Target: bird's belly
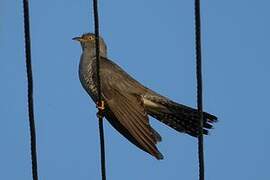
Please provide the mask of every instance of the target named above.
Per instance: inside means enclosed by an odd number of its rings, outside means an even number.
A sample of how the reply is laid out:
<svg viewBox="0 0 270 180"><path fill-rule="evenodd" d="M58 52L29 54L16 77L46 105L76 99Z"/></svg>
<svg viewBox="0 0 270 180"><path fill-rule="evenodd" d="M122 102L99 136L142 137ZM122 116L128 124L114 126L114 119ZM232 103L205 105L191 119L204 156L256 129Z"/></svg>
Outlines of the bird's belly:
<svg viewBox="0 0 270 180"><path fill-rule="evenodd" d="M80 69L79 72L80 81L82 85L86 92L87 92L94 102L96 102L98 98L97 99L98 94L97 91L97 87L94 79L94 75L93 70L92 72L90 67L87 72L82 69Z"/></svg>

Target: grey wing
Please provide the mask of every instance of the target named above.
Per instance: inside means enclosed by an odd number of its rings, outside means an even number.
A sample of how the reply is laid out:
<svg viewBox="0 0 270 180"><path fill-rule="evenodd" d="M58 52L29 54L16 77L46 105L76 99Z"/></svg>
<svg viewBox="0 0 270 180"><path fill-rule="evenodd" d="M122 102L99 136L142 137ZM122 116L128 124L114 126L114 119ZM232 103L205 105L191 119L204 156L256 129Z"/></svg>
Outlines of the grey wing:
<svg viewBox="0 0 270 180"><path fill-rule="evenodd" d="M144 87L137 82L124 72L120 68L110 61L103 59L101 62L101 66L100 73L101 81L102 95L108 107L112 112L121 125L122 125L137 142L142 149L147 152L159 159L163 158L162 154L160 153L155 145L158 140L155 133L150 126L148 117L145 111L142 100L140 94L145 91Z"/></svg>

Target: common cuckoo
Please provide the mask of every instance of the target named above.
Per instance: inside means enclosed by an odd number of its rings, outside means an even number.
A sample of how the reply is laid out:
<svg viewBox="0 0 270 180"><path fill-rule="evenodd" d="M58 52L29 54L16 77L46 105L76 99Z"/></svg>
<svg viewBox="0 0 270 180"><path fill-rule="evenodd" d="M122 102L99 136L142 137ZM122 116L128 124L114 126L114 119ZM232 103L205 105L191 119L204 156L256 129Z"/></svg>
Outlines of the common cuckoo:
<svg viewBox="0 0 270 180"><path fill-rule="evenodd" d="M149 115L179 132L186 133L192 136L197 137L200 131L200 125L199 116L197 110L192 108L175 102L161 95L146 87L137 81L116 64L107 57L107 48L104 41L100 36L100 72L101 94L105 104L104 116L116 130L117 130L132 143L141 149L159 159L163 159L163 155L159 151L155 145L162 140L158 132L153 129L150 124L148 115ZM92 33L87 33L79 37L72 38L80 42L82 49L82 53L79 66L79 75L81 83L94 102L98 101L97 92L96 57L95 42L95 35ZM203 133L208 135L208 129L212 129L212 123L217 122L217 117L208 113L204 112L204 124Z"/></svg>

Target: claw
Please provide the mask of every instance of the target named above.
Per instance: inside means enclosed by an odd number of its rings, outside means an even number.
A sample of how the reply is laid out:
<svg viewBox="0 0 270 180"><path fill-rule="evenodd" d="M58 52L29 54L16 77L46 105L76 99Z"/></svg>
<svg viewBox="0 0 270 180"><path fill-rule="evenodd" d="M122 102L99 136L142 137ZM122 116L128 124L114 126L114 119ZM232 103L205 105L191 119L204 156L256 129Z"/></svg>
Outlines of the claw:
<svg viewBox="0 0 270 180"><path fill-rule="evenodd" d="M105 110L105 105L104 101L100 101L99 103L99 100L96 104L96 107L100 110L102 111Z"/></svg>
<svg viewBox="0 0 270 180"><path fill-rule="evenodd" d="M98 110L97 114L96 114L98 118L103 118L104 116L105 105L104 101L100 101L99 103L99 100L96 104L96 106L98 109Z"/></svg>

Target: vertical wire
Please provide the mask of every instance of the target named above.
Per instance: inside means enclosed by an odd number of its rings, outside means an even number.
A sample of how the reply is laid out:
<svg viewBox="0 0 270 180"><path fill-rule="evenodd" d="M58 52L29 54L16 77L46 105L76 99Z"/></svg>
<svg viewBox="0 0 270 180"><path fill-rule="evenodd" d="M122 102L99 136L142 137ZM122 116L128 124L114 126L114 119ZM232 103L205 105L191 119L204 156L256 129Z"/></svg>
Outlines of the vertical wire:
<svg viewBox="0 0 270 180"><path fill-rule="evenodd" d="M99 27L98 8L98 4L97 0L93 0L94 17L95 31L95 36L96 54L96 60L97 78L97 82L98 100L98 106L102 105L101 91L100 74L100 58L99 39ZM105 149L103 122L103 118L102 111L99 107L98 112L99 116L98 117L99 121L99 125L100 143L101 163L101 166L102 180L106 180L106 168Z"/></svg>
<svg viewBox="0 0 270 180"><path fill-rule="evenodd" d="M27 73L28 87L28 111L29 121L30 131L31 151L32 171L32 176L33 180L38 180L37 161L36 139L35 125L34 114L33 93L33 77L32 73L31 56L31 46L30 29L29 4L28 0L23 0L24 23L25 46L26 64Z"/></svg>
<svg viewBox="0 0 270 180"><path fill-rule="evenodd" d="M201 46L201 26L200 7L200 0L195 0L195 29L196 57L196 66L197 86L197 106L199 114L200 120L200 132L198 138L198 145L199 165L199 180L204 180L204 148L203 129L203 95L202 97L203 91L202 72L202 65Z"/></svg>

